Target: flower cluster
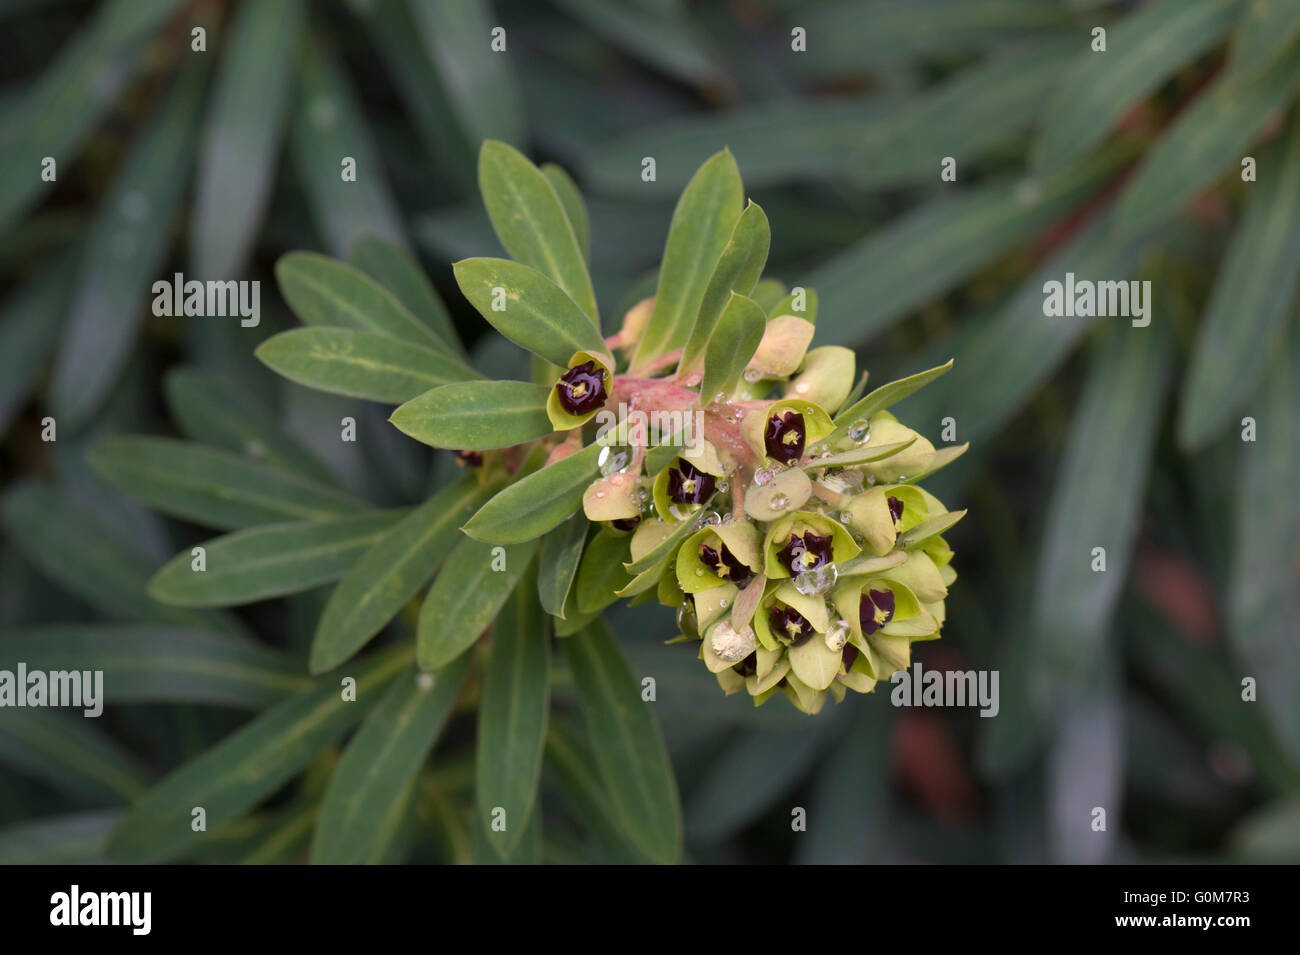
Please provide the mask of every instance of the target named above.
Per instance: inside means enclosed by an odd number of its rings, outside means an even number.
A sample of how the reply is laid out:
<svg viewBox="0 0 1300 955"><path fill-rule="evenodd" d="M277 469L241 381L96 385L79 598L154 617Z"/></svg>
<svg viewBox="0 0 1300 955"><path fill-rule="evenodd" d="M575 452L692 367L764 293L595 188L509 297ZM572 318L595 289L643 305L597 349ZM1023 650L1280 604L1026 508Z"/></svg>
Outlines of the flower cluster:
<svg viewBox="0 0 1300 955"><path fill-rule="evenodd" d="M583 496L586 516L611 535L628 535L633 576L617 595L634 598L648 593L677 611L681 642L691 642L726 694L746 690L758 705L780 692L803 712L817 713L829 695L840 701L848 689L864 693L909 663L911 641L937 638L944 620L944 598L954 579L951 550L940 535L964 514L950 511L916 482L955 455L943 453L883 407L943 369L877 389L865 398L853 394L854 352L836 345L808 349L814 325L788 314L768 320L761 343L733 389L711 395L697 394L701 373L681 373L661 378L613 375L609 393L642 410L665 407L700 414L704 427L687 442L662 435L658 447L641 443L625 418L604 436L600 475ZM651 299L634 308L612 344L632 355L636 342L636 317L654 308ZM592 376L578 364L554 386L563 403L574 385Z"/></svg>

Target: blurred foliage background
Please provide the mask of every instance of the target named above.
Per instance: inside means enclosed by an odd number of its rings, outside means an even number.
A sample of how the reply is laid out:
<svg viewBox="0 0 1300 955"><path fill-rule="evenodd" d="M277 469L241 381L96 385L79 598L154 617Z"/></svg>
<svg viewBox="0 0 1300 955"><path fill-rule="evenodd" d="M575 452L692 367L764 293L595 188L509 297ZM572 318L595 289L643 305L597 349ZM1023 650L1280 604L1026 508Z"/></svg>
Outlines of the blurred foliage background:
<svg viewBox="0 0 1300 955"><path fill-rule="evenodd" d="M662 644L674 627L663 607L620 608L609 616L636 675L652 675L685 809L687 858L713 862L975 862L1300 859L1300 329L1296 328L1300 251L1300 5L1246 0L825 0L533 0L6 1L0 4L0 286L1 639L33 640L47 626L217 625L149 599L144 585L157 566L208 533L149 512L103 482L86 463L85 448L107 433L212 433L199 394L254 420L267 408L294 446L320 458L348 488L383 506L416 502L455 465L388 427L383 409L285 384L251 357L257 343L291 325L270 271L283 251L314 248L345 258L357 237L377 233L420 256L483 371L507 376L523 355L489 331L454 287L449 261L500 252L477 195L473 163L482 138L500 138L572 172L590 204L594 283L608 323L650 290L675 197L701 160L728 145L773 228L768 274L820 293L818 344L850 344L877 383L955 358L955 370L896 410L937 444L944 417L973 450L932 482L947 506L971 511L951 536L959 572L943 640L917 647L923 667L999 670L1001 713L891 707L885 686L813 718L724 696L690 654ZM183 686L110 707L99 721L48 711L0 714L0 862L94 860L118 815L155 780L227 734L267 701L217 706L186 700ZM385 859L472 859L464 818L472 804L473 721L451 720ZM333 748L260 811L207 840L197 861L301 861ZM544 860L620 859L584 820L582 763L558 738L543 769ZM262 279L262 323L152 317L150 285L178 270L190 277ZM1070 271L1082 278L1152 281L1154 320L1044 318L1042 283ZM222 619L300 664L328 588L243 609ZM265 456L246 434L228 433L228 448ZM338 420L356 417L359 443L338 441ZM358 182L340 182L340 157L356 158ZM506 53L488 50L492 27L506 28ZM795 806L808 809L808 832L790 832ZM1242 678L1258 681L1258 702L1242 701ZM939 179L946 156L957 159L957 182ZM1107 831L1092 831L1093 806L1107 809ZM656 158L657 181L641 180L644 156ZM57 421L57 442L40 438L46 415ZM563 702L567 677L557 659L555 698ZM1093 547L1106 548L1106 572L1093 572ZM1242 181L1242 158L1257 161L1256 181ZM45 156L57 160L56 181L40 177Z"/></svg>

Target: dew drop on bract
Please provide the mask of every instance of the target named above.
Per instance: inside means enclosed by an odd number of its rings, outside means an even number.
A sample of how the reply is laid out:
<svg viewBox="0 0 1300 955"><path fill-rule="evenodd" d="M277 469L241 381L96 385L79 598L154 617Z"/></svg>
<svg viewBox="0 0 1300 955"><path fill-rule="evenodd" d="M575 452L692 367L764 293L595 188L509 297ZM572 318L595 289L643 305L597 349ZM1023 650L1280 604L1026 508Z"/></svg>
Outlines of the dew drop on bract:
<svg viewBox="0 0 1300 955"><path fill-rule="evenodd" d="M857 444L863 444L870 438L870 423L865 419L858 419L849 426L847 433L849 438Z"/></svg>
<svg viewBox="0 0 1300 955"><path fill-rule="evenodd" d="M784 494L779 493L772 496L769 502L770 507L774 510L781 510L788 506L789 502L789 498Z"/></svg>
<svg viewBox="0 0 1300 955"><path fill-rule="evenodd" d="M627 448L604 447L598 458L598 466L602 475L607 476L628 470L631 456Z"/></svg>
<svg viewBox="0 0 1300 955"><path fill-rule="evenodd" d="M759 486L763 486L769 484L774 478L776 473L774 469L768 468L760 468L754 472L754 483Z"/></svg>
<svg viewBox="0 0 1300 955"><path fill-rule="evenodd" d="M746 369L743 375L745 381L752 383L758 382L762 378L762 374L758 369L750 368L751 369Z"/></svg>
<svg viewBox="0 0 1300 955"><path fill-rule="evenodd" d="M840 523L847 525L852 522L852 514L847 511L841 511L838 517Z"/></svg>
<svg viewBox="0 0 1300 955"><path fill-rule="evenodd" d="M839 618L825 635L825 643L828 649L834 652L842 650L847 643L850 631L850 624L845 620Z"/></svg>
<svg viewBox="0 0 1300 955"><path fill-rule="evenodd" d="M798 592L806 596L813 596L825 594L836 583L838 572L835 563L828 563L818 568L798 574L793 581L794 586Z"/></svg>
<svg viewBox="0 0 1300 955"><path fill-rule="evenodd" d="M721 516L715 511L710 511L703 515L698 523L701 525L715 525L721 523Z"/></svg>

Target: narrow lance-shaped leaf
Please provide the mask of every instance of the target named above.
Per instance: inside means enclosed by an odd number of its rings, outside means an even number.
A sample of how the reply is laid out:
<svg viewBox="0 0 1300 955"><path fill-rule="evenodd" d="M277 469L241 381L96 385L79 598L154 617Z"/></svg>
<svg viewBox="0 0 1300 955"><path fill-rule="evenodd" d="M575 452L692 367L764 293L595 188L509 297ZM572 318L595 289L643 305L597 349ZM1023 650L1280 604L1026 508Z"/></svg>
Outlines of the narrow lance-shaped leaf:
<svg viewBox="0 0 1300 955"><path fill-rule="evenodd" d="M399 209L384 178L384 167L357 96L328 46L316 37L304 45L297 62L297 107L292 112L289 152L317 227L334 255L347 255L359 237L373 233L405 246L406 240Z"/></svg>
<svg viewBox="0 0 1300 955"><path fill-rule="evenodd" d="M539 563L538 592L541 603L546 612L562 619L566 617L566 605L577 572L589 525L584 515L575 514L546 535L542 541Z"/></svg>
<svg viewBox="0 0 1300 955"><path fill-rule="evenodd" d="M149 595L170 605L210 607L233 606L300 592L337 579L347 572L372 545L403 516L403 511L375 511L318 520L266 525L229 534L204 543L201 566L191 550L183 550L156 573L148 584Z"/></svg>
<svg viewBox="0 0 1300 955"><path fill-rule="evenodd" d="M378 236L366 235L357 240L351 251L351 262L394 296L409 312L427 325L443 345L446 353L459 360L464 358L463 348L446 307L433 284L419 264L404 248Z"/></svg>
<svg viewBox="0 0 1300 955"><path fill-rule="evenodd" d="M368 860L401 806L410 785L448 719L459 694L469 660L457 660L435 674L421 675L412 668L400 673L378 705L364 721L342 755L326 789L316 821L311 857L315 864L357 864Z"/></svg>
<svg viewBox="0 0 1300 955"><path fill-rule="evenodd" d="M146 593L146 585L154 564L152 560L103 523L63 495L36 484L21 484L7 492L3 510L5 529L21 553L68 592L80 597L97 609L115 619L244 633L243 625L225 613L176 608L159 602Z"/></svg>
<svg viewBox="0 0 1300 955"><path fill-rule="evenodd" d="M458 284L468 300L495 328L512 341L562 369L577 350L609 355L599 331L590 319L564 291L535 269L507 259L491 258L471 258L455 263L453 267Z"/></svg>
<svg viewBox="0 0 1300 955"><path fill-rule="evenodd" d="M1126 150L1118 149L1040 179L1007 179L974 187L955 198L939 198L908 213L845 250L809 276L806 284L817 287L823 306L818 326L821 343L856 344L886 329L909 310L940 295L1024 239L1053 222L1088 195L1116 169Z"/></svg>
<svg viewBox="0 0 1300 955"><path fill-rule="evenodd" d="M771 236L769 223L762 208L750 201L736 223L729 240L718 260L704 293L699 310L679 363L679 371L686 372L697 370L704 362L706 348L725 309L730 305L732 293L747 297L758 280L767 259Z"/></svg>
<svg viewBox="0 0 1300 955"><path fill-rule="evenodd" d="M394 411L389 420L405 434L432 447L467 450L483 450L506 447L550 434L553 428L545 410L551 387L524 382L504 381L472 381L435 388L407 401Z"/></svg>
<svg viewBox="0 0 1300 955"><path fill-rule="evenodd" d="M210 108L205 120L198 159L195 210L191 225L191 244L197 276L205 281L232 278L242 273L269 196L288 100L291 75L303 22L304 4L299 0L256 0L239 6L223 46Z"/></svg>
<svg viewBox="0 0 1300 955"><path fill-rule="evenodd" d="M270 409L258 402L248 391L219 376L195 367L179 367L168 371L163 382L169 413L183 434L194 441L237 452L309 479L329 484L336 484L336 478L315 456L287 432Z"/></svg>
<svg viewBox="0 0 1300 955"><path fill-rule="evenodd" d="M1295 504L1295 479L1300 470L1300 336L1293 324L1276 352L1255 400L1255 441L1242 441L1238 452L1240 484L1235 490L1236 532L1232 551L1229 607L1232 647L1257 678L1260 706L1293 765L1300 761L1300 661L1296 653L1296 620L1300 618L1300 588L1296 575L1296 556L1300 549L1300 511Z"/></svg>
<svg viewBox="0 0 1300 955"><path fill-rule="evenodd" d="M761 307L751 299L733 292L711 332L705 353L704 374L700 388L701 399L707 403L719 394L729 394L737 388L745 369L761 342L766 326L766 317Z"/></svg>
<svg viewBox="0 0 1300 955"><path fill-rule="evenodd" d="M1300 260L1300 116L1292 118L1287 135L1263 155L1258 169L1259 181L1250 185L1242 220L1234 234L1199 329L1191 367L1184 381L1179 421L1179 438L1188 448L1200 448L1216 431L1226 425L1256 388L1288 317L1295 316L1300 273L1295 264Z"/></svg>
<svg viewBox="0 0 1300 955"><path fill-rule="evenodd" d="M731 153L724 149L705 162L691 179L675 207L664 252L654 308L631 364L635 368L685 344L717 262L728 242L742 209L743 188L738 168Z"/></svg>
<svg viewBox="0 0 1300 955"><path fill-rule="evenodd" d="M34 707L6 708L4 719L0 721L0 765L47 782L60 791L90 798L99 803L123 804L137 800L150 786L150 775L124 746L99 727L97 719L84 717L83 711L62 712L49 708Z"/></svg>
<svg viewBox="0 0 1300 955"><path fill-rule="evenodd" d="M875 414L912 394L952 369L954 363L952 359L944 364L920 373L894 381L875 389L836 416L836 429L826 439L828 443L844 435L855 422L864 419L868 420Z"/></svg>
<svg viewBox="0 0 1300 955"><path fill-rule="evenodd" d="M496 43L506 44L507 40L504 28L499 36L493 36L494 24L500 23L487 0L450 0L440 3L413 3L410 8L431 62L440 75L449 101L470 142L475 145L485 139L494 138L517 143L525 139L523 109L506 46L496 47Z"/></svg>
<svg viewBox="0 0 1300 955"><path fill-rule="evenodd" d="M0 830L0 865L83 865L102 861L104 847L110 832L120 820L120 810L95 810L44 817L15 824Z"/></svg>
<svg viewBox="0 0 1300 955"><path fill-rule="evenodd" d="M411 662L410 646L397 647L359 662L340 675L355 679L353 700L347 699L338 674L322 678L315 689L283 701L240 728L212 748L172 772L133 806L109 840L108 854L111 860L124 863L158 862L184 854L206 835L191 828L193 808L202 806L210 830L239 817L300 772L325 748L361 720L382 689Z"/></svg>
<svg viewBox="0 0 1300 955"><path fill-rule="evenodd" d="M110 111L121 88L128 83L142 58L138 55L146 40L182 5L180 0L118 0L98 6L86 27L61 48L51 64L8 105L0 137L0 226L6 226L26 209L49 184L35 172L41 169L44 157L54 157L61 163L70 164L86 137L93 131L100 118Z"/></svg>
<svg viewBox="0 0 1300 955"><path fill-rule="evenodd" d="M3 310L4 322L0 324L0 436L6 432L9 424L27 398L32 384L41 372L57 341L71 296L77 267L76 256L69 254L39 273L37 277L7 298Z"/></svg>
<svg viewBox="0 0 1300 955"><path fill-rule="evenodd" d="M554 163L544 163L539 168L558 196L577 240L584 259L590 262L590 225L585 203L581 193L576 184L564 168Z"/></svg>
<svg viewBox="0 0 1300 955"><path fill-rule="evenodd" d="M1283 0L1250 0L1241 12L1230 54L1229 68L1235 73L1249 73L1262 71L1271 65L1300 35L1300 8Z"/></svg>
<svg viewBox="0 0 1300 955"><path fill-rule="evenodd" d="M1174 215L1183 204L1240 157L1243 149L1259 134L1273 112L1283 106L1294 93L1294 78L1300 66L1300 45L1296 46L1256 79L1227 72L1180 114L1171 128L1144 157L1141 167L1130 177L1116 204L1114 225L1117 237L1129 237Z"/></svg>
<svg viewBox="0 0 1300 955"><path fill-rule="evenodd" d="M542 469L507 487L485 504L464 526L465 533L476 540L503 544L535 539L556 526L581 506L583 494L596 470L598 456L602 449L597 443Z"/></svg>
<svg viewBox="0 0 1300 955"><path fill-rule="evenodd" d="M314 327L292 329L269 338L256 349L256 356L275 372L292 381L318 390L390 404L401 403L440 385L479 377L477 372L442 352L382 335L346 328Z"/></svg>
<svg viewBox="0 0 1300 955"><path fill-rule="evenodd" d="M348 659L385 626L401 608L428 580L458 536L458 529L466 514L489 493L470 474L460 481L440 491L401 520L372 545L333 591L317 627L310 652L310 669L314 674L328 670Z"/></svg>
<svg viewBox="0 0 1300 955"><path fill-rule="evenodd" d="M489 841L504 859L513 855L533 813L541 772L550 692L550 639L545 616L537 602L535 572L526 574L502 610L493 630L479 708L476 768L476 805L480 823L490 825L498 808L504 810L505 831L488 831Z"/></svg>
<svg viewBox="0 0 1300 955"><path fill-rule="evenodd" d="M303 674L299 663L280 651L211 631L155 626L49 625L8 632L0 642L0 668L14 671L21 660L30 671L102 671L104 703L194 703L252 709L268 707L290 694L310 689L310 679Z"/></svg>
<svg viewBox="0 0 1300 955"><path fill-rule="evenodd" d="M490 626L525 571L537 548L537 541L529 540L508 546L490 545L463 537L452 550L421 605L417 629L417 661L422 669L436 669L463 654Z"/></svg>
<svg viewBox="0 0 1300 955"><path fill-rule="evenodd" d="M520 152L505 143L489 140L483 144L479 159L479 184L485 206L501 244L513 259L538 271L550 279L574 301L598 329L598 316L594 292L579 239L563 202L547 177Z"/></svg>
<svg viewBox="0 0 1300 955"><path fill-rule="evenodd" d="M649 704L642 700L639 687L608 628L598 621L564 643L595 757L612 803L629 839L643 852L658 863L676 863L681 852L682 818L677 788L665 745Z"/></svg>
<svg viewBox="0 0 1300 955"><path fill-rule="evenodd" d="M1166 327L1157 319L1146 329L1113 326L1095 357L1074 419L1049 515L1035 589L1036 679L1041 708L1068 699L1074 688L1083 684L1091 662L1109 652L1105 644L1110 616L1125 578L1171 364ZM1095 573L1098 547L1104 549L1105 573ZM1106 481L1095 479L1095 462L1106 462Z"/></svg>
<svg viewBox="0 0 1300 955"><path fill-rule="evenodd" d="M131 436L107 438L90 451L90 462L97 472L116 487L167 514L217 528L230 529L293 519L313 519L354 513L366 506L350 494L251 461L241 456L174 439Z"/></svg>
<svg viewBox="0 0 1300 955"><path fill-rule="evenodd" d="M1055 94L1043 112L1045 124L1033 149L1033 166L1040 171L1056 168L1078 158L1102 139L1127 111L1184 65L1193 61L1228 31L1241 12L1240 0L1184 0L1178 3L1142 6L1108 29L1108 50L1101 55L1082 43L1055 84Z"/></svg>
<svg viewBox="0 0 1300 955"><path fill-rule="evenodd" d="M50 386L51 414L66 427L78 427L102 403L129 356L132 343L148 309L151 285L157 280L171 234L170 221L180 201L194 148L206 57L196 56L183 68L124 166L96 219L82 263L75 296L59 348Z"/></svg>
<svg viewBox="0 0 1300 955"><path fill-rule="evenodd" d="M444 348L432 330L408 310L398 298L359 269L337 259L311 252L291 252L281 257L276 266L276 277L282 294L294 312L305 324L341 327L380 335L428 349L439 350Z"/></svg>

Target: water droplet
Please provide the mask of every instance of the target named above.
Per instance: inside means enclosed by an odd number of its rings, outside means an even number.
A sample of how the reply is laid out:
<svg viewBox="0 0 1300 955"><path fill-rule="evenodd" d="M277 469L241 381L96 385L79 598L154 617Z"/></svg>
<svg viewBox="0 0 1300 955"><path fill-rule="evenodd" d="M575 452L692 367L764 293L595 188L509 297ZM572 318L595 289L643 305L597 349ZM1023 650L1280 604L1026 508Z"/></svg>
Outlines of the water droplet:
<svg viewBox="0 0 1300 955"><path fill-rule="evenodd" d="M422 672L417 675L416 681L418 688L423 691L428 691L432 689L435 683L435 674L430 672Z"/></svg>
<svg viewBox="0 0 1300 955"><path fill-rule="evenodd" d="M797 591L806 596L813 596L825 594L836 582L838 575L835 563L829 563L815 569L798 574L794 579L793 583Z"/></svg>
<svg viewBox="0 0 1300 955"><path fill-rule="evenodd" d="M851 424L847 431L848 437L854 442L858 444L863 444L870 438L870 423L865 419L858 419Z"/></svg>
<svg viewBox="0 0 1300 955"><path fill-rule="evenodd" d="M795 392L799 394L807 394L810 390L810 385L806 382L800 382L795 385Z"/></svg>
<svg viewBox="0 0 1300 955"><path fill-rule="evenodd" d="M728 607L730 602L727 598L721 598L719 601L719 606L724 609Z"/></svg>
<svg viewBox="0 0 1300 955"><path fill-rule="evenodd" d="M850 524L852 521L852 514L847 511L841 511L838 517L839 521L844 524Z"/></svg>
<svg viewBox="0 0 1300 955"><path fill-rule="evenodd" d="M734 518L733 514L729 513L723 515L721 522L723 524L729 524L733 522Z"/></svg>
<svg viewBox="0 0 1300 955"><path fill-rule="evenodd" d="M849 640L850 628L848 621L839 618L824 636L826 647L835 653L842 650Z"/></svg>
<svg viewBox="0 0 1300 955"><path fill-rule="evenodd" d="M719 493L723 493L727 491L729 487L728 483L724 481L719 481L716 485L716 489Z"/></svg>
<svg viewBox="0 0 1300 955"><path fill-rule="evenodd" d="M721 523L721 517L716 511L710 511L701 517L699 523L702 525L715 525Z"/></svg>
<svg viewBox="0 0 1300 955"><path fill-rule="evenodd" d="M598 500L607 496L605 490L598 490L595 495Z"/></svg>
<svg viewBox="0 0 1300 955"><path fill-rule="evenodd" d="M704 577L704 570L701 568L696 568L695 573L696 577Z"/></svg>
<svg viewBox="0 0 1300 955"><path fill-rule="evenodd" d="M631 455L626 448L604 447L598 458L598 464L601 474L606 476L627 471L630 465Z"/></svg>
<svg viewBox="0 0 1300 955"><path fill-rule="evenodd" d="M774 478L776 473L774 469L768 468L760 468L754 472L754 483L759 486L763 486L769 484Z"/></svg>
<svg viewBox="0 0 1300 955"><path fill-rule="evenodd" d="M752 627L748 626L742 631L736 631L729 621L722 621L714 627L710 639L712 649L719 658L728 663L735 663L744 659L755 650L757 643L756 635Z"/></svg>
<svg viewBox="0 0 1300 955"><path fill-rule="evenodd" d="M646 488L642 487L637 490L638 500L644 503L649 499L649 493Z"/></svg>
<svg viewBox="0 0 1300 955"><path fill-rule="evenodd" d="M712 401L714 404L721 405L725 403L727 396L725 392L719 390L713 397Z"/></svg>
<svg viewBox="0 0 1300 955"><path fill-rule="evenodd" d="M762 378L762 374L758 369L750 368L751 369L746 369L743 375L745 381L752 383L758 382Z"/></svg>
<svg viewBox="0 0 1300 955"><path fill-rule="evenodd" d="M769 502L770 507L775 510L781 510L787 507L789 503L789 499L787 495L779 493L772 496Z"/></svg>

